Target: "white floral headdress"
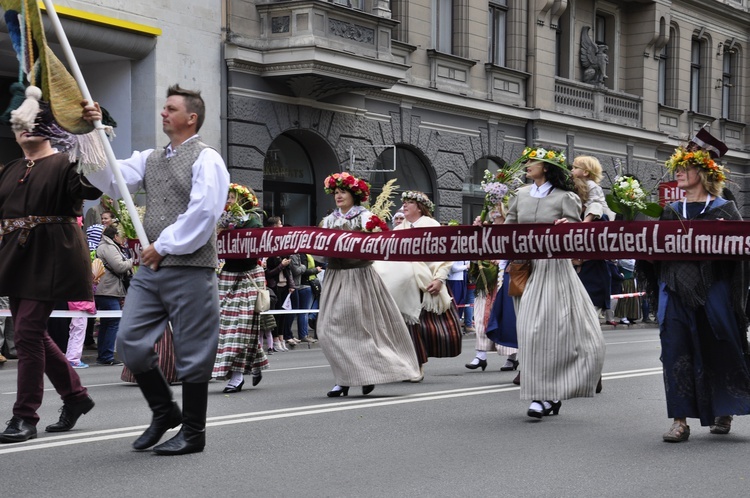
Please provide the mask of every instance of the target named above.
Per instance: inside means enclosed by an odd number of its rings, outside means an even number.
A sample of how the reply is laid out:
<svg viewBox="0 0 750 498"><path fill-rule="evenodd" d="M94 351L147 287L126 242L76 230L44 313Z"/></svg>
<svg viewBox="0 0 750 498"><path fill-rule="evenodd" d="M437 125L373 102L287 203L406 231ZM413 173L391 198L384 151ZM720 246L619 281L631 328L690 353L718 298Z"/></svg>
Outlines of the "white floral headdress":
<svg viewBox="0 0 750 498"><path fill-rule="evenodd" d="M419 203L426 207L430 213L434 213L434 204L424 193L416 191L407 191L403 192L401 198L402 202L409 200Z"/></svg>

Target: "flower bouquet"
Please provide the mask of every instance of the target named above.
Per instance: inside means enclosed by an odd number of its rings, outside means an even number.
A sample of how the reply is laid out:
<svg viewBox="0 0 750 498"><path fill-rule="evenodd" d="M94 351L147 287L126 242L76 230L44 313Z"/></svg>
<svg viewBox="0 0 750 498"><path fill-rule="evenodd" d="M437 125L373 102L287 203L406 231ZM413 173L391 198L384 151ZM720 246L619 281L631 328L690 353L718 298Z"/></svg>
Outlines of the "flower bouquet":
<svg viewBox="0 0 750 498"><path fill-rule="evenodd" d="M123 237L129 239L138 239L138 237L131 217L124 200L120 199L117 202L112 204L112 208L119 223L118 228L118 233ZM136 206L136 211L141 222L142 222L145 214L146 206Z"/></svg>
<svg viewBox="0 0 750 498"><path fill-rule="evenodd" d="M523 170L523 163L517 162L500 169L495 173L485 170L481 187L485 194L484 206L480 215L480 219L481 223L486 223L488 214L499 204L505 202L508 196L513 194L517 188L523 184L521 177Z"/></svg>
<svg viewBox="0 0 750 498"><path fill-rule="evenodd" d="M648 202L649 193L643 190L638 180L627 176L619 176L614 179L611 193L606 195L607 204L612 211L623 216L624 220L629 221L633 221L638 213L642 213L648 217L657 218L661 215L662 208L658 203Z"/></svg>
<svg viewBox="0 0 750 498"><path fill-rule="evenodd" d="M487 260L471 261L469 268L469 278L475 285L475 291L478 296L484 296L491 295L496 288L498 279L499 269L498 265L495 261Z"/></svg>
<svg viewBox="0 0 750 498"><path fill-rule="evenodd" d="M364 229L365 232L375 232L388 231L389 229L388 224L379 217L373 214L366 223Z"/></svg>

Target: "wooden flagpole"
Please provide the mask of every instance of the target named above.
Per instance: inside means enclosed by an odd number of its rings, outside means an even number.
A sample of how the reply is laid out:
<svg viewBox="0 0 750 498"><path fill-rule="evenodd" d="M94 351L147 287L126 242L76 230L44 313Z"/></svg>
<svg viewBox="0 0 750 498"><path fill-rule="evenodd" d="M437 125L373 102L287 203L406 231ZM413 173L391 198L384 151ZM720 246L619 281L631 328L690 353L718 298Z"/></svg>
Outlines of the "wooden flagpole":
<svg viewBox="0 0 750 498"><path fill-rule="evenodd" d="M116 180L121 197L124 201L134 226L137 235L143 248L149 247L149 242L126 183L120 169L113 151L100 120L95 120L94 126L105 150L110 167ZM83 96L90 104L94 103L83 77L76 59L51 0L43 0L47 13L64 53L72 74L76 81Z"/></svg>

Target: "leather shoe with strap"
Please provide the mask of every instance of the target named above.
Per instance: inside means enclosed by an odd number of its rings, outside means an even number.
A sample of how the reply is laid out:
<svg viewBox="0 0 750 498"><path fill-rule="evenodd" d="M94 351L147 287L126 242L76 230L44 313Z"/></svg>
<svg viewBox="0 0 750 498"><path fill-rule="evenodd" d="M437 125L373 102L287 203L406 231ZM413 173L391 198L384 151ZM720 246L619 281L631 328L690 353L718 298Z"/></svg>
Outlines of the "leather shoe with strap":
<svg viewBox="0 0 750 498"><path fill-rule="evenodd" d="M60 410L61 414L58 422L50 425L44 429L48 432L63 432L71 430L75 425L80 416L89 412L95 405L93 399L87 395L85 399L77 402L65 402L63 406Z"/></svg>
<svg viewBox="0 0 750 498"><path fill-rule="evenodd" d="M35 426L18 417L13 416L7 424L7 428L0 435L0 443L10 443L23 442L37 437L37 430Z"/></svg>

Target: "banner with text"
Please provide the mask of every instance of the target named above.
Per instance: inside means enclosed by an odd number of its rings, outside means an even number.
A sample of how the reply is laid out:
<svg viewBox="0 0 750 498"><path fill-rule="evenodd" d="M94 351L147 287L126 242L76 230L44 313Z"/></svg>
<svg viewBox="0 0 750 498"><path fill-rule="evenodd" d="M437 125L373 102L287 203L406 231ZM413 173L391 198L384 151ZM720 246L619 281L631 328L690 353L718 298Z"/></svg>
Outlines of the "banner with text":
<svg viewBox="0 0 750 498"><path fill-rule="evenodd" d="M739 259L750 258L750 222L738 221L646 221L642 222L609 222L550 224L517 224L482 226L444 226L372 233L344 231L310 227L260 228L222 231L217 240L218 257L228 259L287 255L298 252L321 256L375 260L408 261L441 261L499 259L538 259L557 258L612 259L627 258L656 260Z"/></svg>

